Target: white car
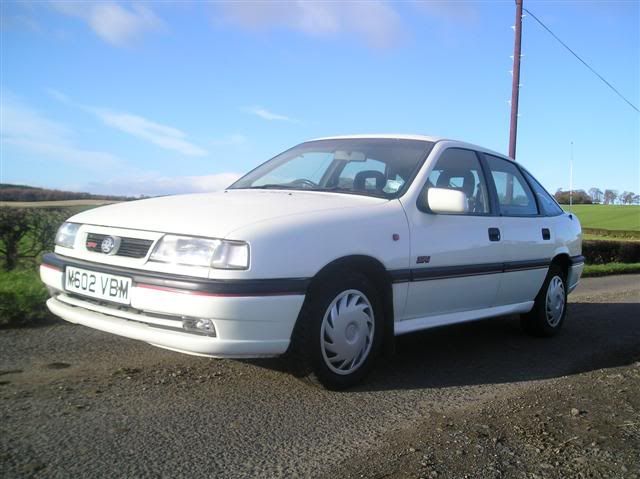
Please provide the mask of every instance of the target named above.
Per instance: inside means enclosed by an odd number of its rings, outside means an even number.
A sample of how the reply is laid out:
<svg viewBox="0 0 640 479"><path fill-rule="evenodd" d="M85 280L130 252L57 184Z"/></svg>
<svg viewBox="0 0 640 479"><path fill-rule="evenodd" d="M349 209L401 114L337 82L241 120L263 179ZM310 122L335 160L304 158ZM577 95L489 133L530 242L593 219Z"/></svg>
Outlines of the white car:
<svg viewBox="0 0 640 479"><path fill-rule="evenodd" d="M393 351L394 336L434 327L501 315L520 314L526 332L550 337L560 329L566 316L567 294L577 286L583 267L580 223L574 215L566 213L524 168L500 154L470 144L432 137L401 135L364 135L319 139L302 143L262 164L222 192L164 197L117 204L81 212L64 223L57 234L55 252L45 255L39 273L52 294L47 303L51 311L65 320L180 352L211 357L239 358L287 355L296 370L333 389L345 388L361 380L382 350Z"/></svg>

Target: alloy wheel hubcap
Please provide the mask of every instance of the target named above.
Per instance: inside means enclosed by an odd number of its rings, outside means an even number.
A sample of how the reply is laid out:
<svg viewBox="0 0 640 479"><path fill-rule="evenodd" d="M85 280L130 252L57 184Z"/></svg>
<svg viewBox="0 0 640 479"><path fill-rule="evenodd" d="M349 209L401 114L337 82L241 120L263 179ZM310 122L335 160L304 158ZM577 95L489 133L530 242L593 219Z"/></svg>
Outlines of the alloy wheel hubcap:
<svg viewBox="0 0 640 479"><path fill-rule="evenodd" d="M548 324L552 327L556 327L559 323L563 315L565 307L565 297L566 299L564 283L559 276L554 276L550 281L546 297L546 317Z"/></svg>
<svg viewBox="0 0 640 479"><path fill-rule="evenodd" d="M322 355L326 365L336 374L347 375L358 369L364 362L368 356L372 346L375 325L373 309L369 301L362 292L355 290L347 290L339 294L328 307L322 322L320 339Z"/></svg>

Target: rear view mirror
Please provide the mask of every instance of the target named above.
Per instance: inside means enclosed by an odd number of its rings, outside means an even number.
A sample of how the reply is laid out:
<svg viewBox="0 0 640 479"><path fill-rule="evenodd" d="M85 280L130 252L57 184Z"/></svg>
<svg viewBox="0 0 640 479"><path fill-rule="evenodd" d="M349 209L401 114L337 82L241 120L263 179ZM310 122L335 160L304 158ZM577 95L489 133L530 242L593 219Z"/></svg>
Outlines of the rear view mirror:
<svg viewBox="0 0 640 479"><path fill-rule="evenodd" d="M428 207L433 213L456 214L463 214L468 212L468 203L466 194L461 191L455 189L435 188L429 188L427 191L427 201Z"/></svg>
<svg viewBox="0 0 640 479"><path fill-rule="evenodd" d="M342 150L336 150L334 153L334 160L340 161L355 162L362 162L366 161L366 156L363 152L353 151L350 152Z"/></svg>

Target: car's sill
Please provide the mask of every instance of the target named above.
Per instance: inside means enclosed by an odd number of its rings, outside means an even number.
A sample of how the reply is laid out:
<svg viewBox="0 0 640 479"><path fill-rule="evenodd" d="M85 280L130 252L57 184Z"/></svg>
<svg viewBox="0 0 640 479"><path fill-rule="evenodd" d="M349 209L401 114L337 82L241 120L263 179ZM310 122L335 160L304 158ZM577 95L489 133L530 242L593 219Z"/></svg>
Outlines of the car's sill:
<svg viewBox="0 0 640 479"><path fill-rule="evenodd" d="M396 336L430 328L459 323L512 314L526 313L533 307L534 301L529 301L503 306L499 306L478 310L457 312L409 319L396 322L394 328L394 332Z"/></svg>

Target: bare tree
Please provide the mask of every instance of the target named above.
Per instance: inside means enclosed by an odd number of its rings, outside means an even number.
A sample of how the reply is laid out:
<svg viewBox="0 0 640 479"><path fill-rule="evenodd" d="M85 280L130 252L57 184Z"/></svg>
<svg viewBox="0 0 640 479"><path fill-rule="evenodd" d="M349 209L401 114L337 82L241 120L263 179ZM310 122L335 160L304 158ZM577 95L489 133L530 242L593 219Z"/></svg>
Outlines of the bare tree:
<svg viewBox="0 0 640 479"><path fill-rule="evenodd" d="M627 191L623 191L619 196L619 202L624 205L625 203L626 205L626 197L628 193Z"/></svg>
<svg viewBox="0 0 640 479"><path fill-rule="evenodd" d="M615 204L615 202L618 197L618 191L616 190L606 189L604 192L604 204Z"/></svg>
<svg viewBox="0 0 640 479"><path fill-rule="evenodd" d="M592 203L602 203L603 193L599 188L594 187L588 190L588 192L591 197L592 201Z"/></svg>
<svg viewBox="0 0 640 479"><path fill-rule="evenodd" d="M623 204L627 204L630 205L633 203L633 199L635 195L633 192L629 191L624 191L620 196L620 200Z"/></svg>

